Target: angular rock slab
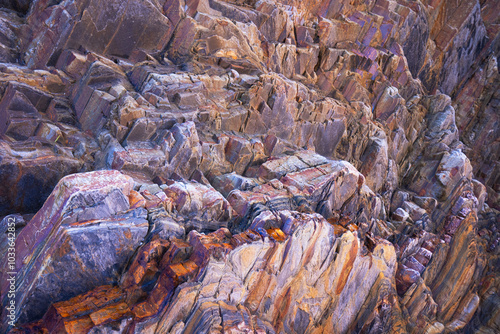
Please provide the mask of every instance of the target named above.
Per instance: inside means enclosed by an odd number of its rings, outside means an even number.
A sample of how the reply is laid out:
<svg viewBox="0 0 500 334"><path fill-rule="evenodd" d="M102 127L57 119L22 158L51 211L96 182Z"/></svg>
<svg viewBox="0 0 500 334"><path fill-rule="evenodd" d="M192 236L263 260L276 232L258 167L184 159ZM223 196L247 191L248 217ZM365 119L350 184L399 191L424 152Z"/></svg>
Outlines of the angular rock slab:
<svg viewBox="0 0 500 334"><path fill-rule="evenodd" d="M63 176L81 171L83 164L81 161L66 154L58 154L54 152L54 146L50 147L40 147L41 142L28 140L11 145L4 141L0 141L0 215L8 214L14 212L36 212L43 204L45 199L49 197L51 190Z"/></svg>
<svg viewBox="0 0 500 334"><path fill-rule="evenodd" d="M5 260L3 264L3 278L7 277L7 272L16 272L16 302L19 321L24 322L39 318L46 310L52 301L66 299L95 286L116 281L128 259L145 236L148 229L145 210L141 209L122 214L117 214L129 209L128 196L133 186L133 179L116 171L97 171L88 173L71 175L64 178L59 182L41 209L18 235L16 241L16 259L15 266L8 266ZM2 303L7 303L8 284L3 283L1 287Z"/></svg>
<svg viewBox="0 0 500 334"><path fill-rule="evenodd" d="M232 216L232 211L230 206L226 199L221 194L211 187L192 182L175 182L164 189L164 191L172 201L175 207L180 213L187 216L198 215L203 219L210 220L217 220L224 221L229 220Z"/></svg>
<svg viewBox="0 0 500 334"><path fill-rule="evenodd" d="M123 1L76 0L72 1L65 1L53 6L47 6L46 2L39 2L34 5L28 19L33 28L33 34L26 48L25 61L29 67L44 67L50 61L54 61L60 50L84 48L100 54L117 56L127 58L138 51L153 52L161 51L169 41L174 28L167 17L162 14L162 9L156 1L145 0Z"/></svg>

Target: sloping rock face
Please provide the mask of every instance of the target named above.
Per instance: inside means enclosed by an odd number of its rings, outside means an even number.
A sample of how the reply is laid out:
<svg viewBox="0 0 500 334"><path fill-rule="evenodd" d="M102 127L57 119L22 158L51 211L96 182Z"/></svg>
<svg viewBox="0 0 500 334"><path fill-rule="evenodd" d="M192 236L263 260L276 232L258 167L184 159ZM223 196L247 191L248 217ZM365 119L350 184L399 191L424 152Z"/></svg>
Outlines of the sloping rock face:
<svg viewBox="0 0 500 334"><path fill-rule="evenodd" d="M498 1L390 0L349 1L243 0L38 0L30 1L0 1L0 270L1 332L20 333L500 333L500 130L499 107L500 9Z"/></svg>

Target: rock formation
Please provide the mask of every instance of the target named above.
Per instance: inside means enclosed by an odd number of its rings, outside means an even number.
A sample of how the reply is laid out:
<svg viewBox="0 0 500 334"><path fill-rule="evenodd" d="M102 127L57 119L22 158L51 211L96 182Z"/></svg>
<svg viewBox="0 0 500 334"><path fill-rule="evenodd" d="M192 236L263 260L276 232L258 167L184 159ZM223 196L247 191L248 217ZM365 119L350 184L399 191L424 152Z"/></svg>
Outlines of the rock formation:
<svg viewBox="0 0 500 334"><path fill-rule="evenodd" d="M295 0L62 0L0 1L0 268L1 333L500 333L500 71L500 3L495 0L452 1L434 0L299 1ZM9 238L15 230L15 252Z"/></svg>

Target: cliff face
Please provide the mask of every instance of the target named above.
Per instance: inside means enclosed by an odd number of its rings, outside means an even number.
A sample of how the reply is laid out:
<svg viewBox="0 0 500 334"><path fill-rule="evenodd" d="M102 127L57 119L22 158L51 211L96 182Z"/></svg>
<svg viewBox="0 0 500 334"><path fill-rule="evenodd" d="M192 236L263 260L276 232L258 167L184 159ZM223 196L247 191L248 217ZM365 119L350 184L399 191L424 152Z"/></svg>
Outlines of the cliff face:
<svg viewBox="0 0 500 334"><path fill-rule="evenodd" d="M500 122L499 109L500 4L494 0L458 1L432 0L271 1L215 0L38 0L30 1L0 1L0 156L1 274L2 332L35 333L494 333L500 332ZM16 224L15 261L9 261L9 226ZM15 296L10 295L12 277L15 281ZM13 314L5 308L15 301Z"/></svg>

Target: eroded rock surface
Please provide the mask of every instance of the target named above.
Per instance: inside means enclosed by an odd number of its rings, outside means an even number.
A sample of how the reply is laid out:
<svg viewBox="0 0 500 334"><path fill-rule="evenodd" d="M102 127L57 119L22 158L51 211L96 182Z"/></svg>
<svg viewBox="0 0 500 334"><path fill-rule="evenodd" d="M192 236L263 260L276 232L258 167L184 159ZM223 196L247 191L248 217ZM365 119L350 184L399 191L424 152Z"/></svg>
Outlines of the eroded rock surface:
<svg viewBox="0 0 500 334"><path fill-rule="evenodd" d="M390 0L350 1L116 0L0 1L0 215L2 332L25 333L491 333L500 332L500 218L499 71L500 29L498 1ZM8 261L11 229L16 232L14 263ZM15 277L15 298L9 297L9 277ZM13 299L17 307L11 316L5 308Z"/></svg>

